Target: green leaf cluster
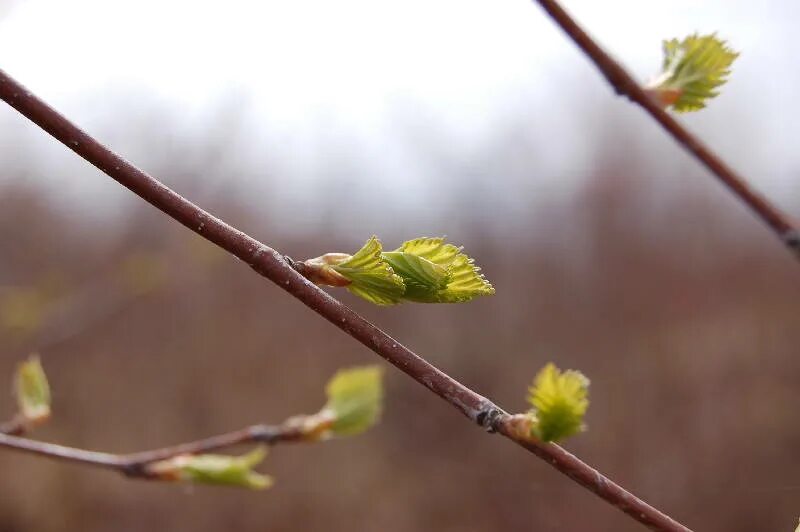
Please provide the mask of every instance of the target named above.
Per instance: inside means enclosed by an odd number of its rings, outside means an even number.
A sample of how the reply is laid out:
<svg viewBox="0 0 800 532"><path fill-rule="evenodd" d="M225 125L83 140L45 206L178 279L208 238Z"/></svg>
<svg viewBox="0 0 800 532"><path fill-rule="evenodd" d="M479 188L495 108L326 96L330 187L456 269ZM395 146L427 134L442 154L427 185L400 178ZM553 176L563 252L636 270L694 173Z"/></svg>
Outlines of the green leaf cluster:
<svg viewBox="0 0 800 532"><path fill-rule="evenodd" d="M359 434L374 425L380 417L383 397L382 370L376 365L339 370L326 385L327 403L316 415L293 417L284 422L283 429L287 431L289 441L319 441L335 436L349 436ZM203 484L233 486L254 489L264 489L272 486L274 479L253 470L267 455L267 449L263 445L242 456L232 456L216 454L183 454L148 464L147 471L149 475L160 480Z"/></svg>
<svg viewBox="0 0 800 532"><path fill-rule="evenodd" d="M347 288L356 295L378 305L390 305L406 301L429 303L455 303L468 301L482 295L492 295L496 291L480 272L480 268L459 247L446 243L444 238L419 238L405 242L396 250L384 252L379 240L374 236L350 259L330 267L352 282Z"/></svg>
<svg viewBox="0 0 800 532"><path fill-rule="evenodd" d="M718 38L716 34L702 35L693 34L680 41L676 39L668 40L663 42L664 57L661 74L649 88L653 92L659 97L664 104L669 105L677 112L695 111L705 107L707 100L718 95L717 88L726 82L733 62L739 54L728 47L725 41Z"/></svg>
<svg viewBox="0 0 800 532"><path fill-rule="evenodd" d="M349 436L361 433L368 429L376 423L381 414L383 397L382 372L381 368L377 366L367 366L341 370L327 383L326 390L328 400L322 412L332 419L330 430L333 435L340 436Z"/></svg>
<svg viewBox="0 0 800 532"><path fill-rule="evenodd" d="M569 370L562 372L552 363L548 363L536 376L532 385L529 390L528 400L532 407L533 422L531 428L531 434L543 442L559 441L575 434L585 429L583 420L589 404L588 397L589 380L581 373L575 370Z"/></svg>

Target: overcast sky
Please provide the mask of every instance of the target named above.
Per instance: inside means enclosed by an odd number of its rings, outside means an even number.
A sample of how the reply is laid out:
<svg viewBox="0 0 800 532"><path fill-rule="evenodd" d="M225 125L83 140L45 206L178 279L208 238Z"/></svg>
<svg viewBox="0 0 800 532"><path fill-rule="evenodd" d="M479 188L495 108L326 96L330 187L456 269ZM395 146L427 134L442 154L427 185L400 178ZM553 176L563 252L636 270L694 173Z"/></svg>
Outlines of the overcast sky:
<svg viewBox="0 0 800 532"><path fill-rule="evenodd" d="M422 165L420 152L397 127L432 132L454 158L473 152L497 136L507 122L530 120L530 142L549 142L542 154L537 178L555 187L574 182L564 176L580 176L591 158L586 134L611 115L635 136L662 138L654 125L642 126L638 111L615 99L600 77L535 4L526 0L378 0L218 2L163 0L15 0L0 17L0 66L90 131L103 134L134 161L142 161L134 143L125 144L124 131L140 109L129 102L168 111L169 127L199 136L230 102L245 122L248 140L240 145L241 157L266 157L296 182L299 194L323 175L320 167L341 153L357 171L384 180L386 193L413 197L432 178ZM705 112L683 118L763 190L781 199L795 189L800 169L798 75L800 9L796 1L672 0L668 3L639 0L569 0L562 3L639 78L646 79L658 71L661 39L714 30L744 53L735 65L731 82ZM0 142L38 146L40 135L23 129L19 121L0 114ZM97 176L80 173L77 184L91 186ZM256 186L257 172L237 184L242 187ZM57 152L47 152L59 169L64 164ZM653 147L661 157L671 148Z"/></svg>

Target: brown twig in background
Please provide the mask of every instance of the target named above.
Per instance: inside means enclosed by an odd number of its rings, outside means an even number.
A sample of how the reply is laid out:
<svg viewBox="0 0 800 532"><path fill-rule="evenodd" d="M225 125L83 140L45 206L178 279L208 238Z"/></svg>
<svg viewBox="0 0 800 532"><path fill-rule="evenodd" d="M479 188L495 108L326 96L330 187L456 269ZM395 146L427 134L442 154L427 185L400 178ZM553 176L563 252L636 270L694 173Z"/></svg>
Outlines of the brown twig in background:
<svg viewBox="0 0 800 532"><path fill-rule="evenodd" d="M154 463L183 455L196 455L231 446L247 443L262 443L270 445L283 442L295 442L304 440L304 435L297 424L290 420L280 425L255 425L239 430L171 447L130 454L116 454L93 451L59 445L6 434L0 433L0 446L54 459L114 470L133 478L156 479L162 478L147 466Z"/></svg>
<svg viewBox="0 0 800 532"><path fill-rule="evenodd" d="M800 259L800 230L792 219L750 186L745 179L729 166L694 135L687 130L658 104L621 65L599 46L555 0L535 0L594 63L618 94L626 97L643 108L680 144L705 166L710 171L736 196L764 221L790 250Z"/></svg>
<svg viewBox="0 0 800 532"><path fill-rule="evenodd" d="M459 410L485 429L503 434L634 519L654 530L687 531L686 527L640 499L557 445L540 443L524 438L513 429L512 417L490 401L438 369L374 325L310 282L294 269L291 262L276 251L220 220L171 190L154 178L123 159L80 129L0 69L0 98L80 156L158 209L198 234L234 255L316 312Z"/></svg>

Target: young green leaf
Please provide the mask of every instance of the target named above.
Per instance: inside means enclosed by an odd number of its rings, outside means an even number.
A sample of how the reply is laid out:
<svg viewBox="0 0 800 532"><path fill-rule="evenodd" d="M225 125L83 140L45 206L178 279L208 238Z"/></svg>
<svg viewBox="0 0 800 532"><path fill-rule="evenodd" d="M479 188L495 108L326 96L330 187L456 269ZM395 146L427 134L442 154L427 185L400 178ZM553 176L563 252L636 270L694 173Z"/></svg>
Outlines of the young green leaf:
<svg viewBox="0 0 800 532"><path fill-rule="evenodd" d="M32 354L28 360L20 364L15 375L14 388L20 416L27 424L36 425L45 421L50 417L51 409L51 396L48 381L38 356Z"/></svg>
<svg viewBox="0 0 800 532"><path fill-rule="evenodd" d="M349 291L362 298L379 305L390 305L399 303L405 290L403 279L394 272L391 267L382 257L382 245L374 235L366 243L355 255L337 264L331 265L331 269L352 282L346 287Z"/></svg>
<svg viewBox="0 0 800 532"><path fill-rule="evenodd" d="M534 419L531 428L532 435L544 442L559 441L585 429L583 419L588 407L588 391L589 381L580 371L568 370L562 373L554 364L548 363L536 376L532 385L529 390L529 401L533 408L532 412Z"/></svg>
<svg viewBox="0 0 800 532"><path fill-rule="evenodd" d="M339 371L329 382L326 387L328 401L320 413L331 419L329 429L333 436L348 436L360 433L368 429L378 421L382 408L383 393L381 368L376 366L365 366Z"/></svg>
<svg viewBox="0 0 800 532"><path fill-rule="evenodd" d="M212 454L190 455L181 455L148 465L148 472L162 480L188 482L192 483L233 486L251 489L266 489L273 484L273 478L256 472L252 469L263 460L267 454L266 446L259 446L247 454L240 456L232 456Z"/></svg>
<svg viewBox="0 0 800 532"><path fill-rule="evenodd" d="M402 298L412 301L430 303L452 303L468 301L478 296L494 294L495 290L480 272L480 268L475 265L473 260L463 253L460 247L445 243L444 238L419 238L405 242L398 250L382 254L384 258L403 279L406 284L406 291Z"/></svg>
<svg viewBox="0 0 800 532"><path fill-rule="evenodd" d="M451 303L465 302L479 296L492 295L495 293L495 289L484 277L480 272L480 268L474 264L474 260L463 254L459 254L450 264L448 270L450 275L446 288L438 293L438 302Z"/></svg>
<svg viewBox="0 0 800 532"><path fill-rule="evenodd" d="M674 39L663 42L664 57L662 72L647 89L665 106L671 106L677 112L695 111L704 108L707 100L718 95L717 88L726 82L732 64L739 54L728 47L726 43L714 34L701 36L694 33L681 41Z"/></svg>
<svg viewBox="0 0 800 532"><path fill-rule="evenodd" d="M446 288L449 276L447 269L419 256L399 251L382 253L383 260L403 279L405 290L402 296L403 299L421 302L433 302L438 292Z"/></svg>

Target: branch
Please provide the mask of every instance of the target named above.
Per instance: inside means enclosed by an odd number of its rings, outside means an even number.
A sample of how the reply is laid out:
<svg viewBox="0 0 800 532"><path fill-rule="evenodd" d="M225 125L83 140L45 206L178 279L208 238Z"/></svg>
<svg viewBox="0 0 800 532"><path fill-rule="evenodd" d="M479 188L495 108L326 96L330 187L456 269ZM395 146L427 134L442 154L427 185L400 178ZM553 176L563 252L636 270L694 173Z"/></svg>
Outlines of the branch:
<svg viewBox="0 0 800 532"><path fill-rule="evenodd" d="M116 454L93 451L43 442L4 433L0 433L0 446L54 459L118 471L128 477L162 481L163 476L157 471L147 467L152 464L182 455L196 455L244 443L261 443L272 445L278 443L308 441L299 424L290 419L280 425L255 425L239 430L175 446L131 454Z"/></svg>
<svg viewBox="0 0 800 532"><path fill-rule="evenodd" d="M280 442L317 442L336 436L356 435L371 427L378 420L382 407L382 370L375 366L363 366L338 371L326 385L327 402L317 414L292 416L278 426L255 425L239 430L165 448L124 455L106 453L42 442L0 432L0 446L51 458L119 471L129 477L168 481L185 481L199 483L232 485L254 489L263 489L272 485L272 479L251 470L267 455L263 445L242 456L237 457L209 454L212 450L247 443L274 444ZM37 357L32 357L17 372L18 380L25 380L22 392L17 392L24 407L16 419L22 420L17 427L13 422L7 426L12 430L26 431L33 423L47 418L29 418L25 415L39 413L30 406L42 408L41 402L34 403L35 396L42 396L41 390L46 384L46 377ZM46 413L49 418L49 401Z"/></svg>
<svg viewBox="0 0 800 532"><path fill-rule="evenodd" d="M498 432L530 451L564 474L639 522L655 530L674 531L688 531L684 526L635 496L559 446L532 441L514 430L513 418L496 405L440 370L309 281L292 267L293 263L271 248L229 225L192 203L122 158L80 129L0 69L0 98L80 156L155 207L196 233L229 252L326 319L434 393L485 429Z"/></svg>
<svg viewBox="0 0 800 532"><path fill-rule="evenodd" d="M724 184L729 190L749 207L761 220L765 222L787 247L800 259L800 230L792 219L751 187L744 178L730 167L698 138L687 130L657 103L620 64L599 46L555 0L536 0L555 22L594 63L618 94L626 97L643 108L657 122L680 144Z"/></svg>

